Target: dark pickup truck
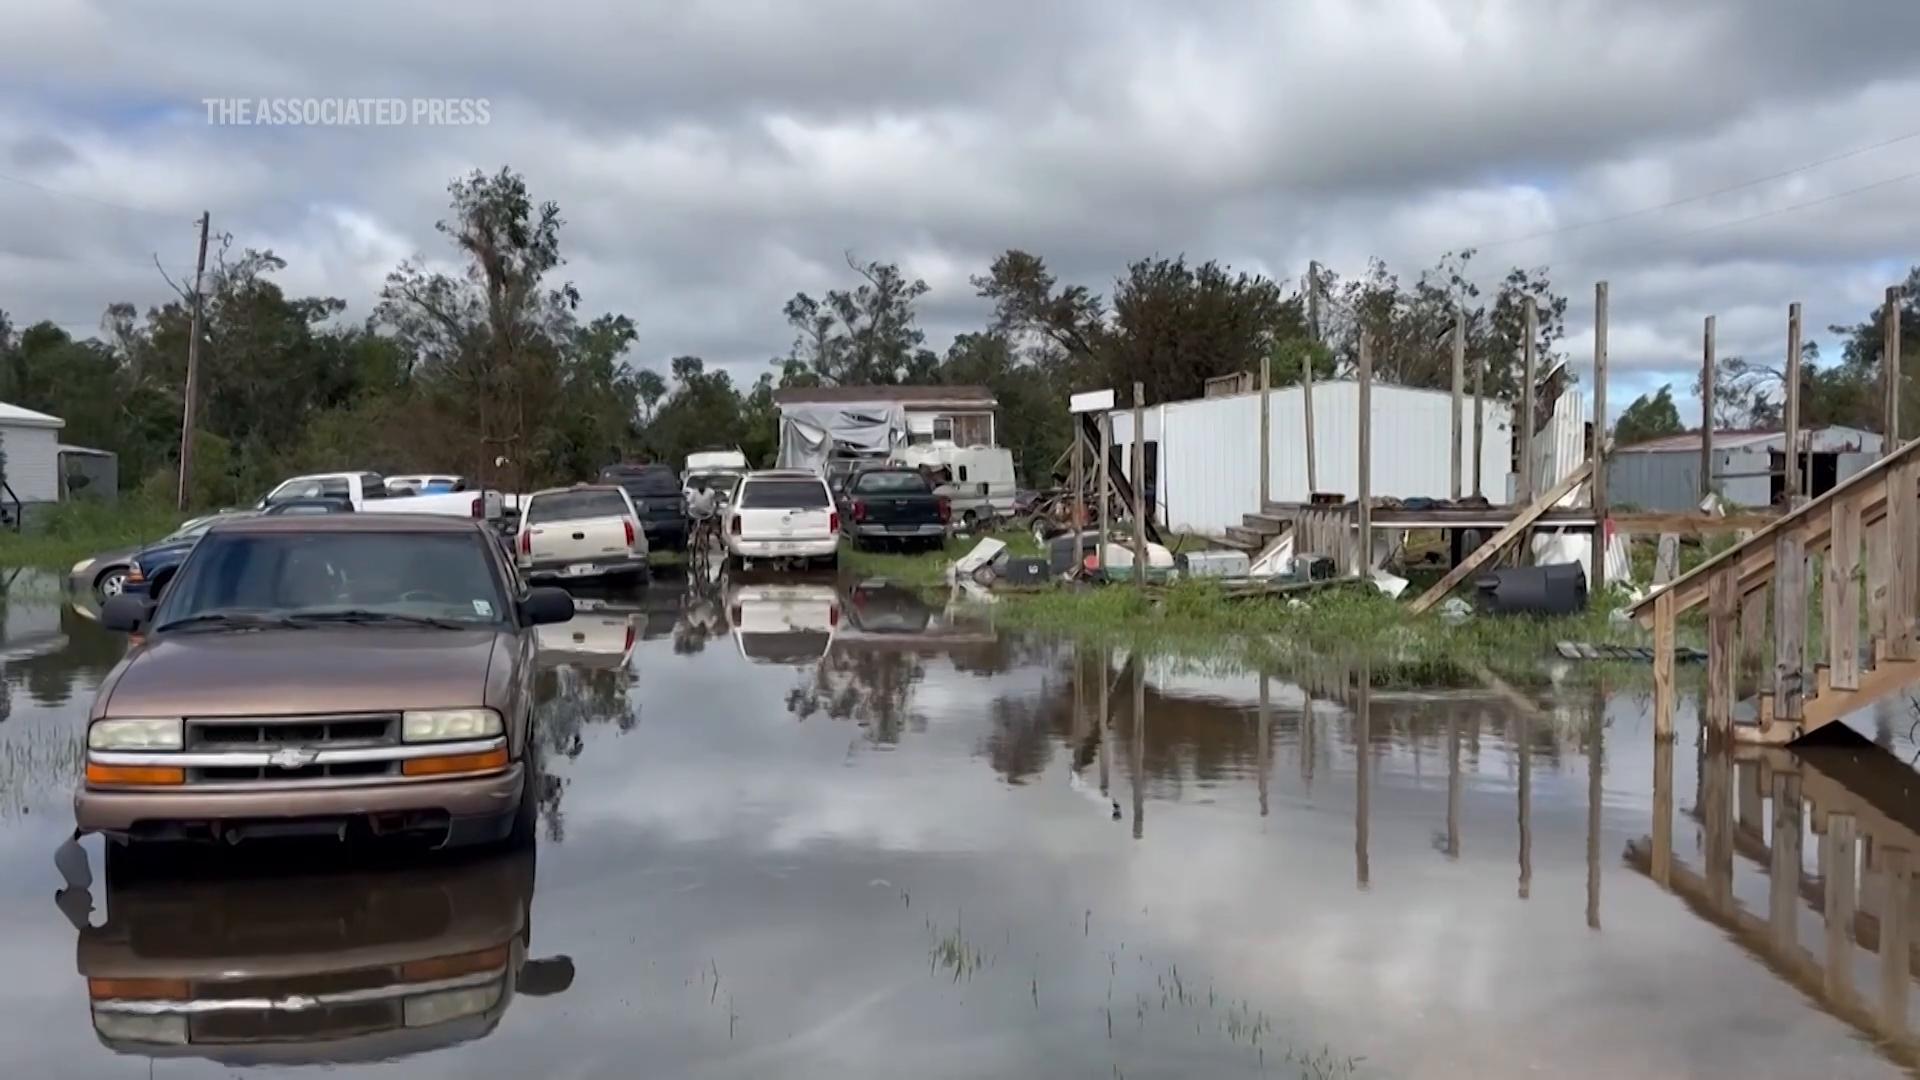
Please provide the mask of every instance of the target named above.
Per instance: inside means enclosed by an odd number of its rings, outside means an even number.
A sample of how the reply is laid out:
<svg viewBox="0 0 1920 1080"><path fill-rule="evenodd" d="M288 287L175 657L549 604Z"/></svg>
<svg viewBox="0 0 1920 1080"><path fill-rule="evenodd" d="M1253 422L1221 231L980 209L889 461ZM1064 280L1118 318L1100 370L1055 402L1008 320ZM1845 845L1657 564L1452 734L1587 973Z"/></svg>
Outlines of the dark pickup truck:
<svg viewBox="0 0 1920 1080"><path fill-rule="evenodd" d="M843 527L856 546L940 547L945 541L951 514L947 499L935 494L927 479L915 469L868 469L851 475L841 493Z"/></svg>
<svg viewBox="0 0 1920 1080"><path fill-rule="evenodd" d="M661 464L607 466L600 472L599 483L616 484L626 491L635 508L647 537L649 548L654 551L682 550L686 547L690 529L685 499L679 477L671 467Z"/></svg>

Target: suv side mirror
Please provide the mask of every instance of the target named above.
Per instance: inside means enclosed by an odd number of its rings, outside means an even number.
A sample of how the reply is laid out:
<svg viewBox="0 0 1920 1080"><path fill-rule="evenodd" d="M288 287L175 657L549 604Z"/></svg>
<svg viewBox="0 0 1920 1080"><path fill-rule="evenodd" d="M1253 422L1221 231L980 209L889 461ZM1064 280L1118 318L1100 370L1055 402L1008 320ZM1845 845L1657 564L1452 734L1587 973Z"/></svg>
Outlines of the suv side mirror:
<svg viewBox="0 0 1920 1080"><path fill-rule="evenodd" d="M138 631L152 615L154 605L146 597L122 594L109 599L101 608L101 625L109 630L124 633L132 633Z"/></svg>
<svg viewBox="0 0 1920 1080"><path fill-rule="evenodd" d="M575 616L574 598L564 589L550 586L530 588L521 605L522 614L531 625L547 625L567 622Z"/></svg>

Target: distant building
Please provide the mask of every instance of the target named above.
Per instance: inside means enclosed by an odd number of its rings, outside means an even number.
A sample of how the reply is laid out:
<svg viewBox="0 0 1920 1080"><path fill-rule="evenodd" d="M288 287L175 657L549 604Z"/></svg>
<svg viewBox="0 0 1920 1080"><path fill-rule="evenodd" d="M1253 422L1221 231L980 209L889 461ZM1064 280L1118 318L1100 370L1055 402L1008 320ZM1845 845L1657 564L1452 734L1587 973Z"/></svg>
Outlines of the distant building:
<svg viewBox="0 0 1920 1080"><path fill-rule="evenodd" d="M996 417L997 399L985 386L849 386L788 388L775 391L774 400L780 414L779 465L784 468L817 466L835 451L875 454L891 453L902 445L947 442L960 446L997 446Z"/></svg>
<svg viewBox="0 0 1920 1080"><path fill-rule="evenodd" d="M1607 479L1608 499L1613 506L1665 512L1696 509L1702 497L1700 432L1691 432L1613 448L1608 457ZM1781 502L1784 494L1785 436L1781 431L1727 430L1713 435L1712 489L1735 506L1766 507ZM1833 426L1804 430L1801 435L1808 494L1815 498L1869 465L1881 455L1883 437L1861 429Z"/></svg>

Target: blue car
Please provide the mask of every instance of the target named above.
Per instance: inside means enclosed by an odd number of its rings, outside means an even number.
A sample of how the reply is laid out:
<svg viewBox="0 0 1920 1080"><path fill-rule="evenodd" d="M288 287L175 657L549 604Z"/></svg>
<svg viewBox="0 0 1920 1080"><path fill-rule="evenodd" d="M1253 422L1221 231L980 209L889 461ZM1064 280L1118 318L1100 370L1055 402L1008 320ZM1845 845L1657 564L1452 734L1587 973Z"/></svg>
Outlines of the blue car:
<svg viewBox="0 0 1920 1080"><path fill-rule="evenodd" d="M121 591L129 595L158 595L210 526L221 520L255 515L251 510L193 520L171 535L134 553L128 563ZM258 513L270 516L293 514L326 514L352 511L351 503L343 499L309 498L290 500L276 504Z"/></svg>

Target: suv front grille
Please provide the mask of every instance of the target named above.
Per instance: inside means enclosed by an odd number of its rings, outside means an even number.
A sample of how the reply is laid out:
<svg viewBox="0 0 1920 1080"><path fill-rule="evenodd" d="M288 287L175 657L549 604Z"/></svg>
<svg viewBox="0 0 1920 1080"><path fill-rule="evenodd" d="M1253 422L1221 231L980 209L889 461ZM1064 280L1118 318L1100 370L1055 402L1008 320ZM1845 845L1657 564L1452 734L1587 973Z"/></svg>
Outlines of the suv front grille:
<svg viewBox="0 0 1920 1080"><path fill-rule="evenodd" d="M354 715L275 718L189 719L186 725L185 740L188 751L273 750L288 746L301 746L317 749L338 749L399 744L399 716L395 714Z"/></svg>

